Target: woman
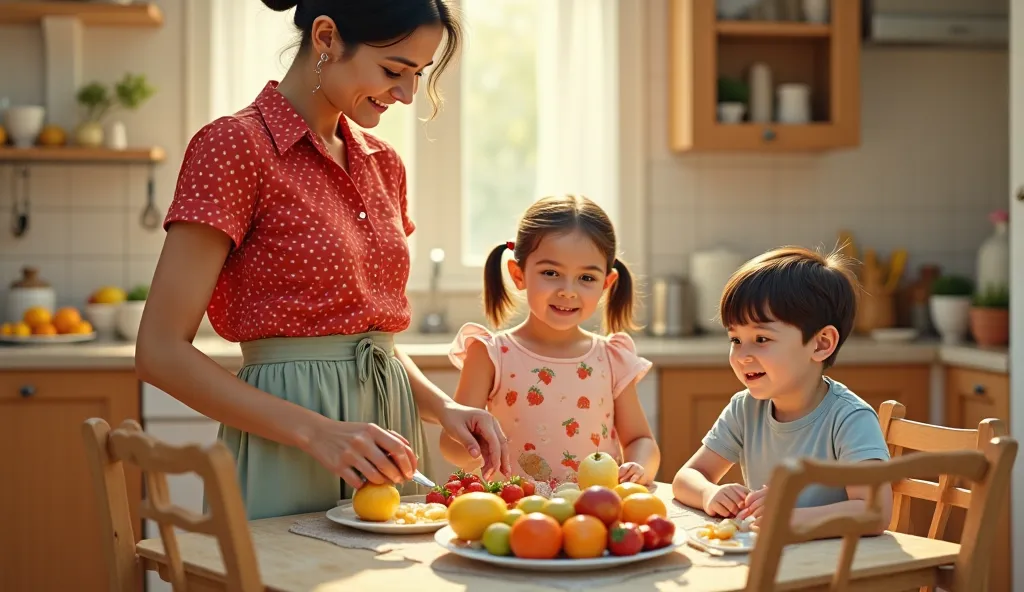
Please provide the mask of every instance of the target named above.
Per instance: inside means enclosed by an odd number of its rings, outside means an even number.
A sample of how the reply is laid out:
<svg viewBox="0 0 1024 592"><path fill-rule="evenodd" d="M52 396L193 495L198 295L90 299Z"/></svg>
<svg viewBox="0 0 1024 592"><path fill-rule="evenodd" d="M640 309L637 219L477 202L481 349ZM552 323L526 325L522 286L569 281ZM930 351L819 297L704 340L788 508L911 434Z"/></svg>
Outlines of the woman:
<svg viewBox="0 0 1024 592"><path fill-rule="evenodd" d="M167 234L138 337L136 363L140 377L222 424L219 436L236 455L240 483L250 519L326 510L366 482L403 484L403 494L416 491L409 480L425 447L420 419L438 424L484 462L485 476L508 472L508 453L500 427L489 413L458 404L428 381L409 358L394 348L393 334L409 327L410 309L405 290L410 258L406 237L415 229L407 214L405 169L396 152L386 143L349 125L372 128L395 102L410 103L443 38L446 42L428 81L431 100L437 108L436 80L459 47L460 25L445 0L262 0L279 12L296 6L294 21L302 33L298 55L280 83L270 82L247 109L209 123L192 138L185 154L174 198L165 221ZM191 345L205 310L220 336L241 343L244 365L236 378Z"/></svg>

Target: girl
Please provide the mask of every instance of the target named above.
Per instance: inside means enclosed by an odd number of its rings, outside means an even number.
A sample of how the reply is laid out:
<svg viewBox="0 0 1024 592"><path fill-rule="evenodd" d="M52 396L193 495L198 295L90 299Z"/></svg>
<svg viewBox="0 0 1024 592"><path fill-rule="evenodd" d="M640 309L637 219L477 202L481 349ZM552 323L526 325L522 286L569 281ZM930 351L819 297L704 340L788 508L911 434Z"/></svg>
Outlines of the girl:
<svg viewBox="0 0 1024 592"><path fill-rule="evenodd" d="M271 10L292 10L301 39L296 59L280 83L271 80L248 108L205 125L189 142L165 225L167 233L137 341L136 368L140 377L222 424L219 436L236 455L238 475L249 519L327 510L365 483L405 483L426 449L420 419L442 425L468 456L482 460L486 474L508 466L503 437L495 419L485 411L458 404L425 378L410 358L395 349L393 335L409 327L410 310L405 291L410 259L407 240L416 225L408 218L405 167L390 145L350 124L372 129L386 110L412 102L424 69L432 64L443 37L446 41L426 82L436 107L436 79L457 52L461 26L445 0L262 0ZM236 378L191 344L205 310L220 336L241 344L244 365Z"/></svg>
<svg viewBox="0 0 1024 592"><path fill-rule="evenodd" d="M521 218L516 241L494 247L486 262L484 299L487 317L496 328L502 326L513 306L502 277L502 258L507 249L513 254L506 267L516 288L525 292L530 311L525 321L510 330L494 333L475 323L464 324L454 342L449 357L462 372L455 396L455 402L492 411L508 439L512 472L555 487L562 482L575 482L580 461L595 450L607 452L620 464L619 480L651 484L660 463L660 453L638 399L636 384L648 371L652 363L636 355L633 340L621 330L632 329L633 281L625 264L616 258L616 240L613 225L603 210L585 197L567 196L541 199L532 205ZM442 437L441 448L448 462L467 469L480 465L446 432ZM606 291L608 298L604 313L604 330L613 332L607 336L598 336L579 327L592 315Z"/></svg>

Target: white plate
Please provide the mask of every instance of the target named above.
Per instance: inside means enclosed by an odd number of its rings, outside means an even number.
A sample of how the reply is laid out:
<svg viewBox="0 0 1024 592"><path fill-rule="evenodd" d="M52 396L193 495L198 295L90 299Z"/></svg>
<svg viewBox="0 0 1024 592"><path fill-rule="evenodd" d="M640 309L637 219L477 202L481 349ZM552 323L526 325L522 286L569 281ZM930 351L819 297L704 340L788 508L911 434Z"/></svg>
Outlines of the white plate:
<svg viewBox="0 0 1024 592"><path fill-rule="evenodd" d="M710 539L698 535L697 532L707 526L701 526L687 529L686 533L692 541L696 542L699 546L720 551L724 553L750 553L753 549L757 538L757 534L753 532L736 532L732 538L724 541L717 539Z"/></svg>
<svg viewBox="0 0 1024 592"><path fill-rule="evenodd" d="M87 334L69 334L45 336L36 335L30 336L20 336L0 335L0 342L14 344L31 345L65 344L86 342L96 340L97 334L94 332Z"/></svg>
<svg viewBox="0 0 1024 592"><path fill-rule="evenodd" d="M673 538L673 543L665 547L649 551L643 551L631 556L616 556L608 554L599 558L573 559L564 557L553 559L524 559L511 556L498 556L490 554L477 543L469 543L459 540L450 527L448 526L435 533L435 541L450 552L463 557L499 566L543 572L562 572L599 570L622 565L644 561L669 554L685 544L686 535L677 529Z"/></svg>
<svg viewBox="0 0 1024 592"><path fill-rule="evenodd" d="M369 532L400 535L407 534L422 534L431 533L447 526L447 520L408 525L402 524L396 524L392 521L384 522L377 522L365 521L357 517L351 505L351 500L345 500L337 506L326 513L326 517L332 521L345 526ZM414 495L401 497L402 503L424 503L426 495Z"/></svg>

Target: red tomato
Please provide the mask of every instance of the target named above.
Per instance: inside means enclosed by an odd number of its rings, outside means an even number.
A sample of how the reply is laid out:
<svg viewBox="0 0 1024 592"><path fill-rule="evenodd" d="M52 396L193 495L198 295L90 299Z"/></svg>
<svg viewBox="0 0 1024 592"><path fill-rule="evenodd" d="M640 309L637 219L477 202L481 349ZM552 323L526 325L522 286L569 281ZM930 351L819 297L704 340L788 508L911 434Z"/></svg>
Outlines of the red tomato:
<svg viewBox="0 0 1024 592"><path fill-rule="evenodd" d="M672 542L675 531L675 525L665 518L657 515L651 515L646 522L643 534L644 542L644 549L649 550L661 548L670 545Z"/></svg>
<svg viewBox="0 0 1024 592"><path fill-rule="evenodd" d="M636 524L627 522L613 524L609 529L608 534L608 548L611 554L621 556L635 555L642 550L644 542L644 538Z"/></svg>

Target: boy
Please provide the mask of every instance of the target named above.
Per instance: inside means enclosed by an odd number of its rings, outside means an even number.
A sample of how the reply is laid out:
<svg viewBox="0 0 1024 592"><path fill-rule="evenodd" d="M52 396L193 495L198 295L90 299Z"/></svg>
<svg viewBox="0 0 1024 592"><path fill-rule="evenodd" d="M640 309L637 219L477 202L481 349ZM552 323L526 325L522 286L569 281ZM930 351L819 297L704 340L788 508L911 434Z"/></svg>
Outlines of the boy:
<svg viewBox="0 0 1024 592"><path fill-rule="evenodd" d="M712 516L754 518L757 526L766 498L768 481L776 463L786 457L847 461L889 460L889 454L875 410L844 385L823 375L834 363L840 349L852 329L856 308L856 279L837 253L824 256L800 247L782 247L748 261L732 275L723 292L718 310L731 342L729 364L746 389L734 395L702 442L701 448L679 469L672 483L675 498ZM868 488L835 488L810 484L798 498L792 524L810 523L826 515L857 514L865 511ZM717 484L727 471L739 461L746 484ZM890 522L892 499L891 489L887 484L881 491L884 525Z"/></svg>

